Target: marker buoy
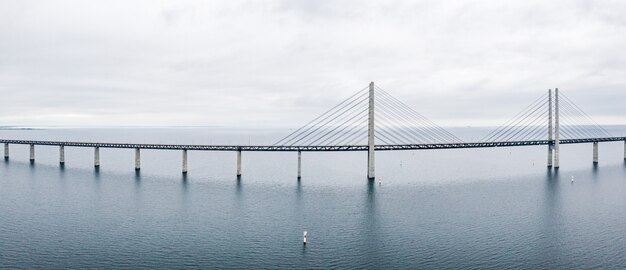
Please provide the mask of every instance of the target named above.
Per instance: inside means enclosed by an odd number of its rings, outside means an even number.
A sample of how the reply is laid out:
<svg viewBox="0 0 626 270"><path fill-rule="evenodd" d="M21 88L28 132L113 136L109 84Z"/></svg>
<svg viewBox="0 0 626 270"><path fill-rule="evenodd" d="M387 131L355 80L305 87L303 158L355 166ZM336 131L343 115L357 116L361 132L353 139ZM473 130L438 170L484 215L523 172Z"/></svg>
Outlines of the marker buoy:
<svg viewBox="0 0 626 270"><path fill-rule="evenodd" d="M303 234L303 243L305 246L307 242L307 238L308 234L307 231L304 231Z"/></svg>

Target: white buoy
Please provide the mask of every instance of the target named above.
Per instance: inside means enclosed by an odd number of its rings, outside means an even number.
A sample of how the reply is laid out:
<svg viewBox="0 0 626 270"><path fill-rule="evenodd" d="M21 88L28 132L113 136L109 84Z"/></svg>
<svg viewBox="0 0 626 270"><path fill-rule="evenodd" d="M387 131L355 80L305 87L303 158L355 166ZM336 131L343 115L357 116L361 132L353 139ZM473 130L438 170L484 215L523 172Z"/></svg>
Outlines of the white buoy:
<svg viewBox="0 0 626 270"><path fill-rule="evenodd" d="M379 177L379 186L382 185L381 180Z"/></svg>
<svg viewBox="0 0 626 270"><path fill-rule="evenodd" d="M308 234L307 231L304 231L303 234L303 243L305 246L307 242L307 238Z"/></svg>
<svg viewBox="0 0 626 270"><path fill-rule="evenodd" d="M572 174L571 179L572 184L574 181L574 176Z"/></svg>

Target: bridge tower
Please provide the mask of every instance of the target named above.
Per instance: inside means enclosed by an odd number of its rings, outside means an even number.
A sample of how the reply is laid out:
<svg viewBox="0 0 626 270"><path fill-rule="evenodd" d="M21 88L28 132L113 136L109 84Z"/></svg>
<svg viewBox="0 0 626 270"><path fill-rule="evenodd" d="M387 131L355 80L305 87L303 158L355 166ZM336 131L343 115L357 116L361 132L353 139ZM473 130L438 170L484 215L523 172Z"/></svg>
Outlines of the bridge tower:
<svg viewBox="0 0 626 270"><path fill-rule="evenodd" d="M559 147L560 133L559 112L559 101L558 88L556 88L555 91L555 138L554 147L555 151L554 156L554 168L557 169L559 168Z"/></svg>
<svg viewBox="0 0 626 270"><path fill-rule="evenodd" d="M375 110L374 101L375 103L374 96L374 82L369 83L369 96L368 119L368 172L367 177L371 180L375 178L375 116L374 112Z"/></svg>
<svg viewBox="0 0 626 270"><path fill-rule="evenodd" d="M552 120L553 122L552 113L552 91L553 90L549 89L548 94L548 157L547 164L548 168L552 168L553 164L553 150L554 146L553 137L553 129Z"/></svg>

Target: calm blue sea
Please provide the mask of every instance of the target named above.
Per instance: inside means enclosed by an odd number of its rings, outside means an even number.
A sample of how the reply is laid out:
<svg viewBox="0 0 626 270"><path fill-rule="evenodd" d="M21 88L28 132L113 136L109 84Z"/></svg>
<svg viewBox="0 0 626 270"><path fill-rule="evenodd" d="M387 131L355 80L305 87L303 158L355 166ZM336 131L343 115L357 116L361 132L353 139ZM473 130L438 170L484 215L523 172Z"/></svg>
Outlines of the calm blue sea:
<svg viewBox="0 0 626 270"><path fill-rule="evenodd" d="M473 149L377 152L377 175L382 183L366 181L366 152L303 153L302 180L297 181L297 153L243 153L243 177L236 178L236 153L190 151L188 176L181 176L181 151L142 150L141 173L134 172L134 149L100 149L101 167L97 172L93 166L93 149L67 147L65 168L58 165L58 147L36 146L36 163L28 162L28 145L10 145L10 161L0 161L0 268L14 269L107 268L147 269L212 268L249 269L459 269L626 269L626 166L623 142L600 143L600 163L592 165L592 144L563 145L561 149L561 168L556 172L546 169L547 146ZM148 143L222 144L270 144L287 134L288 130L242 130L208 127L204 128L54 128L30 130L0 130L0 138L12 139L65 140ZM451 131L469 142L487 133L486 129L458 128ZM626 133L626 127L613 127L610 132L621 137ZM302 245L302 233L306 230L309 236L307 246Z"/></svg>

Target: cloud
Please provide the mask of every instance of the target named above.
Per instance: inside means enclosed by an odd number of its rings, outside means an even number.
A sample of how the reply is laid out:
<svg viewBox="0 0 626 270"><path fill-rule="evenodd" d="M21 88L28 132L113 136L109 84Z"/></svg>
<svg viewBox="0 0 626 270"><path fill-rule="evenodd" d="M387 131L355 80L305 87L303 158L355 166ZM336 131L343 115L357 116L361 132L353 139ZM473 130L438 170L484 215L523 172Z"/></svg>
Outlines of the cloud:
<svg viewBox="0 0 626 270"><path fill-rule="evenodd" d="M626 4L618 1L444 1L79 1L4 1L0 14L0 95L2 99L0 125L181 125L280 126L294 127L307 122L372 81L436 122L446 125L471 125L496 124L507 119L550 88L559 87L599 122L609 124L626 122L625 92L626 80L626 22L622 15L626 10Z"/></svg>

